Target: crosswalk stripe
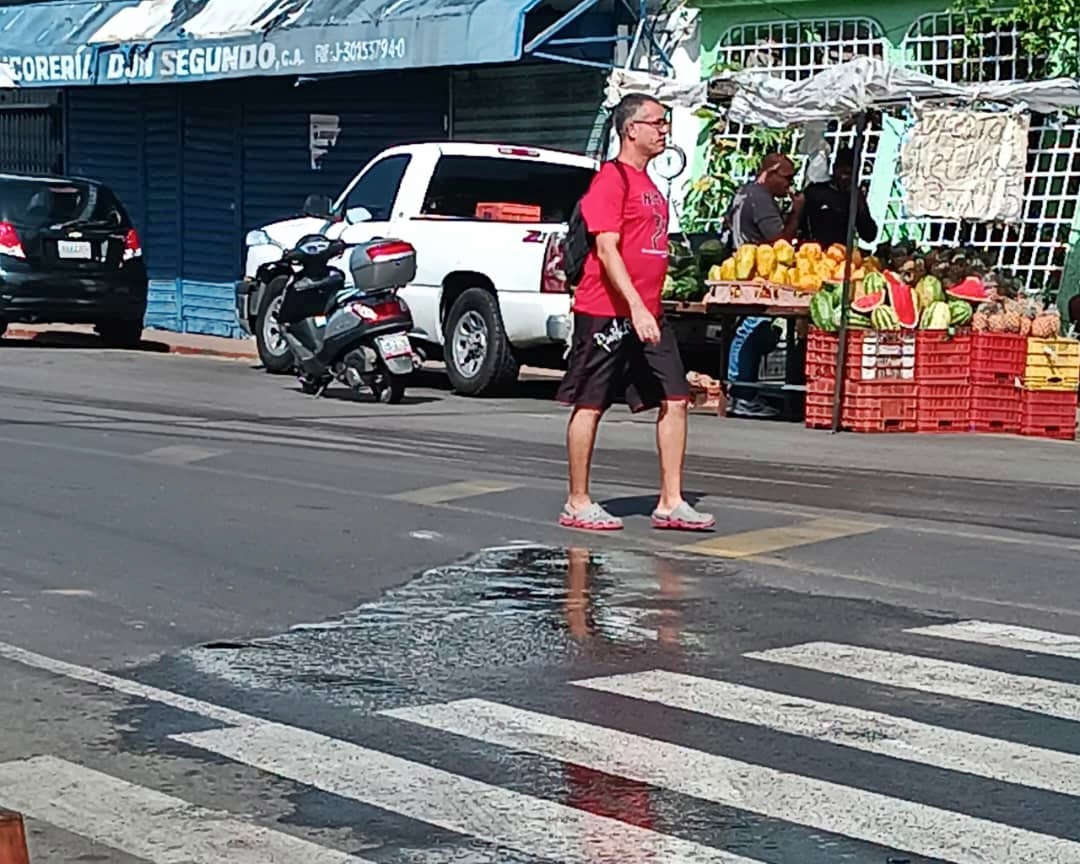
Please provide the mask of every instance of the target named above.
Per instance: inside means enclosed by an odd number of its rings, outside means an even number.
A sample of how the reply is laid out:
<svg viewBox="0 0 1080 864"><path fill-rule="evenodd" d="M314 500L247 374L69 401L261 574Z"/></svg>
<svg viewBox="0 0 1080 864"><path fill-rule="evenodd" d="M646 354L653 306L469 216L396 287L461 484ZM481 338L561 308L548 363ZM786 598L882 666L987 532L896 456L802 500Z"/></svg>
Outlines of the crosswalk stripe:
<svg viewBox="0 0 1080 864"><path fill-rule="evenodd" d="M248 726L171 736L175 740L291 780L446 829L564 864L592 864L598 859L614 861L650 860L676 864L756 864L750 859L569 806L499 787L296 727L265 723ZM1049 864L1057 859L1043 855L1039 864ZM600 857L595 845L606 851Z"/></svg>
<svg viewBox="0 0 1080 864"><path fill-rule="evenodd" d="M444 503L455 500L507 491L519 488L521 484L481 480L479 481L463 481L402 492L391 496L394 500L411 503L431 505Z"/></svg>
<svg viewBox="0 0 1080 864"><path fill-rule="evenodd" d="M812 519L800 523L771 528L760 529L722 536L684 546L682 550L701 554L727 558L746 558L808 545L846 538L875 531L883 525L857 521L832 519Z"/></svg>
<svg viewBox="0 0 1080 864"><path fill-rule="evenodd" d="M365 864L364 860L234 817L225 812L199 807L183 800L54 757L44 756L0 764L0 805L18 810L30 817L155 864L309 864Z"/></svg>
<svg viewBox="0 0 1080 864"><path fill-rule="evenodd" d="M385 711L390 716L495 745L533 753L664 788L707 801L908 852L961 864L984 864L988 860L1073 864L1080 859L1080 843L872 792L786 772L616 730L475 699Z"/></svg>
<svg viewBox="0 0 1080 864"><path fill-rule="evenodd" d="M662 670L574 681L576 686L658 704L721 719L762 726L784 733L806 737L871 753L998 780L1080 797L1080 756L929 725L901 717L830 703L826 703L726 682Z"/></svg>
<svg viewBox="0 0 1080 864"><path fill-rule="evenodd" d="M1013 708L1074 721L1080 720L1080 686L1041 678L1019 675L948 661L875 649L825 642L814 642L791 647L747 653L745 657L869 682Z"/></svg>
<svg viewBox="0 0 1080 864"><path fill-rule="evenodd" d="M916 635L922 635L1014 650L1045 654L1080 660L1080 636L1005 624L975 620L970 620L944 625L935 625L909 629L903 632Z"/></svg>

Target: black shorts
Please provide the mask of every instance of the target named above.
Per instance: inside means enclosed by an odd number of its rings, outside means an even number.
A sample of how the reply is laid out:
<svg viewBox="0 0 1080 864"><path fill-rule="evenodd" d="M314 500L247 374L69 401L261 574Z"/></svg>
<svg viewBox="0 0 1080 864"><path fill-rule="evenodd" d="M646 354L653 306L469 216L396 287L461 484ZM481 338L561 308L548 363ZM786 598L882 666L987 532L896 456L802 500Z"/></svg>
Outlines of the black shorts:
<svg viewBox="0 0 1080 864"><path fill-rule="evenodd" d="M574 325L568 369L559 388L557 400L565 405L606 410L622 395L634 413L660 407L663 401L685 401L689 399L689 386L674 332L662 318L658 319L661 337L655 345L640 342L628 318L598 317L575 313Z"/></svg>

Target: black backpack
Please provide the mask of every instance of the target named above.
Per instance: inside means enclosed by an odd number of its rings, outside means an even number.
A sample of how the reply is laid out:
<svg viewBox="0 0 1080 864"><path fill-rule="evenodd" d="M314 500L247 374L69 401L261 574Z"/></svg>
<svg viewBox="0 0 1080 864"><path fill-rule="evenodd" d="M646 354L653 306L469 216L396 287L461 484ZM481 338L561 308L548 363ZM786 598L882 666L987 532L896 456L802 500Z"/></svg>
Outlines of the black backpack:
<svg viewBox="0 0 1080 864"><path fill-rule="evenodd" d="M575 205L568 221L567 233L563 242L563 270L566 276L568 288L572 294L583 276L586 259L589 253L595 246L595 238L589 232L581 212L581 203L580 199ZM616 166L625 183L624 204L625 206L625 195L629 190L629 180L621 163L617 160L610 160Z"/></svg>

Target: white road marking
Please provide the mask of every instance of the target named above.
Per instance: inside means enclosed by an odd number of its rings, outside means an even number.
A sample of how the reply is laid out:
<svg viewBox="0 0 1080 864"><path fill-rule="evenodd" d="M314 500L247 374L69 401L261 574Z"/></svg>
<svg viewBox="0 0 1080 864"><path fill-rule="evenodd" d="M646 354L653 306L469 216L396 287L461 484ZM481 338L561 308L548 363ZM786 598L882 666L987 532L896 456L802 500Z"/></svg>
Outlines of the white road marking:
<svg viewBox="0 0 1080 864"><path fill-rule="evenodd" d="M185 465L203 461L226 454L227 450L214 450L188 445L177 445L158 448L142 454L136 458L170 465Z"/></svg>
<svg viewBox="0 0 1080 864"><path fill-rule="evenodd" d="M1080 659L1080 635L1059 633L1006 624L974 620L909 629L907 633L947 639L1015 650L1059 656L1074 659Z"/></svg>
<svg viewBox="0 0 1080 864"><path fill-rule="evenodd" d="M662 670L574 681L573 685L723 719L761 726L784 733L812 738L867 752L955 771L1080 797L1080 756L935 726L895 716Z"/></svg>
<svg viewBox="0 0 1080 864"><path fill-rule="evenodd" d="M166 705L224 723L236 725L257 721L254 717L220 706L115 676L86 667L34 653L7 643L0 642L0 659L6 660L70 679L76 680L130 696Z"/></svg>
<svg viewBox="0 0 1080 864"><path fill-rule="evenodd" d="M1041 864L1075 864L1080 858L1080 843L872 792L793 774L611 729L474 699L449 703L385 711L387 715L500 746L545 756L679 792L685 795L881 845L885 847L960 864L984 864L988 861L1037 861Z"/></svg>
<svg viewBox="0 0 1080 864"><path fill-rule="evenodd" d="M235 817L228 813L199 807L180 799L56 758L46 756L0 764L0 804L32 818L156 864L316 864L365 864L364 860Z"/></svg>
<svg viewBox="0 0 1080 864"><path fill-rule="evenodd" d="M912 689L944 696L983 702L1080 722L1080 686L1036 677L1016 675L954 662L827 642L816 642L785 648L749 653L745 657L896 687Z"/></svg>
<svg viewBox="0 0 1080 864"><path fill-rule="evenodd" d="M606 850L602 860L629 864L651 862L670 864L750 864L753 860L548 800L529 796L302 729L282 725L263 723L246 727L170 736L175 740L294 781L452 831L509 847L533 856L573 864L594 864L598 859L596 845ZM1058 860L1042 855L1040 864ZM1021 855L1010 860L1033 860Z"/></svg>
<svg viewBox="0 0 1080 864"><path fill-rule="evenodd" d="M454 500L519 489L521 484L496 481L464 481L412 490L389 496L394 500L411 503L428 505L445 503Z"/></svg>

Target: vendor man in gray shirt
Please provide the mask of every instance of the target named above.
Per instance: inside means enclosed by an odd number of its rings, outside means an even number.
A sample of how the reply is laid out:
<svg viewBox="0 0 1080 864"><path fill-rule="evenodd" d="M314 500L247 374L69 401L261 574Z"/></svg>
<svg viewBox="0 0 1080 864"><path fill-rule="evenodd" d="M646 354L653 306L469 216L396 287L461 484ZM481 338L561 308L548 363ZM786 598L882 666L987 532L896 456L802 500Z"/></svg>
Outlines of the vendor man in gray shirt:
<svg viewBox="0 0 1080 864"><path fill-rule="evenodd" d="M755 180L742 187L736 194L727 216L735 250L744 244L772 243L781 238L791 240L796 238L806 200L802 194L791 196L792 206L786 219L781 213L776 200L789 195L797 172L791 160L783 154L774 153L764 157ZM727 378L731 383L731 414L736 417L770 419L778 415L778 410L764 402L753 387L740 387L738 382L755 383L758 379L762 358L774 349L779 341L779 331L771 325L771 318L749 317L740 322L730 349Z"/></svg>

